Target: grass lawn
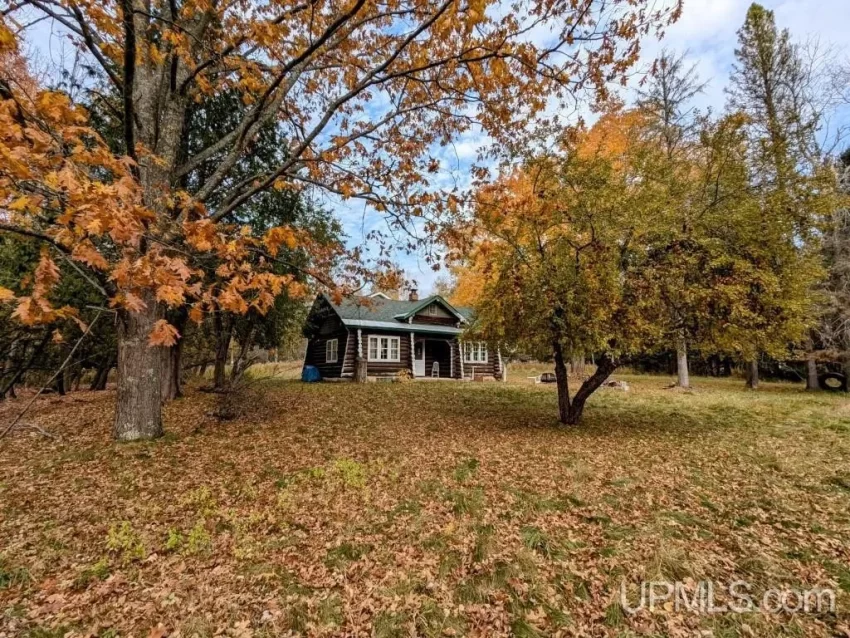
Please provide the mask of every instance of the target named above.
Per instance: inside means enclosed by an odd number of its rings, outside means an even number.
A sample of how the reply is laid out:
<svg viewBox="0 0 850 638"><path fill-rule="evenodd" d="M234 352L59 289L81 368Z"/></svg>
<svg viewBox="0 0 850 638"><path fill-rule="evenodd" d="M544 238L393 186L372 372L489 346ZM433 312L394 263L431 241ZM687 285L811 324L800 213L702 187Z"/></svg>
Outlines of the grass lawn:
<svg viewBox="0 0 850 638"><path fill-rule="evenodd" d="M196 392L167 406L167 437L152 443L116 445L110 441L112 393L83 393L42 399L26 420L63 436L55 442L21 430L0 444L0 637L160 636L159 623L173 636L502 636L850 636L850 401L842 396L803 393L797 386L766 384L757 392L746 392L741 381L696 379L692 394L665 389L667 377L627 377L632 391L601 390L589 403L582 427L557 428L554 387L530 385L520 367L509 384L416 383L303 385L295 381L264 379L247 390L238 419L219 424L211 415L216 397ZM636 605L638 583L651 580L683 581L693 590L701 580L751 582L756 601L765 589L833 588L837 596L836 613L762 614L698 613L659 607L629 615L619 604L622 581ZM22 399L0 406L0 424L21 408Z"/></svg>

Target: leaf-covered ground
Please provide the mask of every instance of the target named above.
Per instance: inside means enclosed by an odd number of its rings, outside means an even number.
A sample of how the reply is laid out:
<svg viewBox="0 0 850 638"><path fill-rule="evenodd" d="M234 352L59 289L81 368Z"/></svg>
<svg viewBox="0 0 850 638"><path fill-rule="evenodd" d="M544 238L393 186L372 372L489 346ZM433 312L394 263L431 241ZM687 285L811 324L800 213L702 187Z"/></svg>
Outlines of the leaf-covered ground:
<svg viewBox="0 0 850 638"><path fill-rule="evenodd" d="M418 383L353 385L263 381L247 391L239 418L220 424L211 415L216 398L196 391L167 407L167 437L152 443L118 445L109 441L113 394L84 392L41 400L26 420L62 436L57 442L20 430L0 444L0 636L313 636L635 636L847 636L850 594L850 401L842 397L807 394L792 386L767 385L756 393L744 391L740 380L697 380L697 392L665 390L667 378L630 376L631 392L602 391L591 400L584 425L571 429L556 427L554 389L529 384L520 373L511 384ZM621 582L664 580L729 582L741 579L761 589L829 587L838 591L837 612L788 615L679 613L661 607L629 616L618 603ZM20 400L0 407L0 424L23 405Z"/></svg>

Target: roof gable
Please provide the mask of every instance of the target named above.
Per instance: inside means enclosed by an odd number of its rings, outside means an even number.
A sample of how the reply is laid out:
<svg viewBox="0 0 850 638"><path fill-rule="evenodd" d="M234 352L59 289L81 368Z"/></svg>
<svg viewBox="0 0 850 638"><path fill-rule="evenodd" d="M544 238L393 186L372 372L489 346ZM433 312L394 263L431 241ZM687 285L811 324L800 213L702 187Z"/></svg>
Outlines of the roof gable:
<svg viewBox="0 0 850 638"><path fill-rule="evenodd" d="M455 308L439 295L433 295L421 300L414 301L390 299L382 295L378 296L353 296L345 297L337 304L326 294L319 297L324 300L345 323L358 322L384 322L397 325L409 324L410 320L418 312L432 303L438 303L462 323L469 323L474 315L471 308Z"/></svg>
<svg viewBox="0 0 850 638"><path fill-rule="evenodd" d="M395 315L395 319L406 320L422 311L433 303L440 305L448 312L462 322L466 322L467 318L464 316L440 295L432 295L418 302L407 302L415 304L412 308L404 312Z"/></svg>

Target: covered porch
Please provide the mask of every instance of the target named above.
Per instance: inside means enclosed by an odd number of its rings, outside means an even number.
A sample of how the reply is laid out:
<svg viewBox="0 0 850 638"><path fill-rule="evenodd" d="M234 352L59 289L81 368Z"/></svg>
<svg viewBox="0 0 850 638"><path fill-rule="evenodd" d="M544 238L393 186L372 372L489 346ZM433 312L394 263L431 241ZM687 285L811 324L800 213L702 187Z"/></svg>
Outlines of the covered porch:
<svg viewBox="0 0 850 638"><path fill-rule="evenodd" d="M412 358L411 367L414 379L422 380L431 379L454 379L459 377L459 370L456 370L457 342L455 338L433 335L428 336L411 334L411 348Z"/></svg>

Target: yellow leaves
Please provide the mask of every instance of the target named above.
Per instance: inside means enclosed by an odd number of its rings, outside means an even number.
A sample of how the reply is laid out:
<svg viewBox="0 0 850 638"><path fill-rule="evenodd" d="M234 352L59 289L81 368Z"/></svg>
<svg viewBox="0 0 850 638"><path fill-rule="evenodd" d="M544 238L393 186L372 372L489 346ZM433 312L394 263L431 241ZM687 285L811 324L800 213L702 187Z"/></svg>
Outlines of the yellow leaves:
<svg viewBox="0 0 850 638"><path fill-rule="evenodd" d="M339 186L338 190L344 199L349 199L354 193L354 189L349 181L345 181Z"/></svg>
<svg viewBox="0 0 850 638"><path fill-rule="evenodd" d="M203 320L204 315L203 306L198 304L192 306L189 312L189 319L199 325Z"/></svg>
<svg viewBox="0 0 850 638"><path fill-rule="evenodd" d="M296 188L296 185L290 180L279 178L273 182L273 188L278 191L293 190Z"/></svg>
<svg viewBox="0 0 850 638"><path fill-rule="evenodd" d="M15 295L14 292L4 287L0 286L0 303L3 303L11 301L15 299Z"/></svg>
<svg viewBox="0 0 850 638"><path fill-rule="evenodd" d="M615 110L604 114L590 130L579 137L578 150L580 155L585 158L600 156L607 159L616 159L620 157L634 144L639 127L645 123L646 119L645 115L635 110L626 111Z"/></svg>
<svg viewBox="0 0 850 638"><path fill-rule="evenodd" d="M182 289L176 286L168 285L158 286L156 290L156 300L162 302L172 307L177 307L181 305L185 302L185 295Z"/></svg>
<svg viewBox="0 0 850 638"><path fill-rule="evenodd" d="M155 45L151 44L148 50L150 59L157 65L160 65L164 63L166 59L166 55Z"/></svg>
<svg viewBox="0 0 850 638"><path fill-rule="evenodd" d="M17 51L17 40L14 34L6 26L4 21L0 21L0 53L11 52Z"/></svg>
<svg viewBox="0 0 850 638"><path fill-rule="evenodd" d="M83 109L77 108L72 105L68 96L63 93L51 91L42 91L36 98L36 106L40 112L48 117L57 123L72 124L83 124L86 120L86 114Z"/></svg>
<svg viewBox="0 0 850 638"><path fill-rule="evenodd" d="M108 270L109 266L108 262L89 240L85 240L74 246L71 255L72 259L79 261L97 270L104 271Z"/></svg>
<svg viewBox="0 0 850 638"><path fill-rule="evenodd" d="M31 297L25 296L18 299L18 305L12 315L25 325L30 326L38 324L43 313L37 304L36 305Z"/></svg>
<svg viewBox="0 0 850 638"><path fill-rule="evenodd" d="M507 65L503 59L499 57L495 57L490 62L490 71L494 78L499 81L502 81L510 75L510 71Z"/></svg>
<svg viewBox="0 0 850 638"><path fill-rule="evenodd" d="M295 248L298 243L296 235L292 228L285 226L280 227L275 227L269 230L264 236L262 241L272 256L277 256L281 246L284 245L290 250Z"/></svg>
<svg viewBox="0 0 850 638"><path fill-rule="evenodd" d="M155 324L149 336L148 340L149 346L156 346L169 347L176 344L181 335L176 328L164 319L160 319Z"/></svg>
<svg viewBox="0 0 850 638"><path fill-rule="evenodd" d="M40 298L46 297L46 296L59 280L60 275L59 270L55 263L50 256L48 251L45 247L41 253L41 257L35 272L34 296Z"/></svg>
<svg viewBox="0 0 850 638"><path fill-rule="evenodd" d="M218 305L224 310L238 314L245 314L249 308L248 304L236 288L232 285L220 293L217 299Z"/></svg>
<svg viewBox="0 0 850 638"><path fill-rule="evenodd" d="M11 315L23 324L29 326L48 324L56 321L60 319L71 319L79 324L85 326L79 321L76 309L66 306L55 310L46 299L40 298L33 296L26 296L18 298L18 305Z"/></svg>
<svg viewBox="0 0 850 638"><path fill-rule="evenodd" d="M216 225L210 219L203 219L195 222L184 222L183 229L187 244L199 251L206 252L212 250L214 246L218 242Z"/></svg>
<svg viewBox="0 0 850 638"><path fill-rule="evenodd" d="M127 310L133 312L140 312L146 308L147 304L137 295L128 291L119 293L110 300L110 305L114 307L122 307Z"/></svg>
<svg viewBox="0 0 850 638"><path fill-rule="evenodd" d="M10 210L17 212L26 212L35 213L39 210L44 198L38 195L33 196L21 196L14 200L7 208Z"/></svg>

